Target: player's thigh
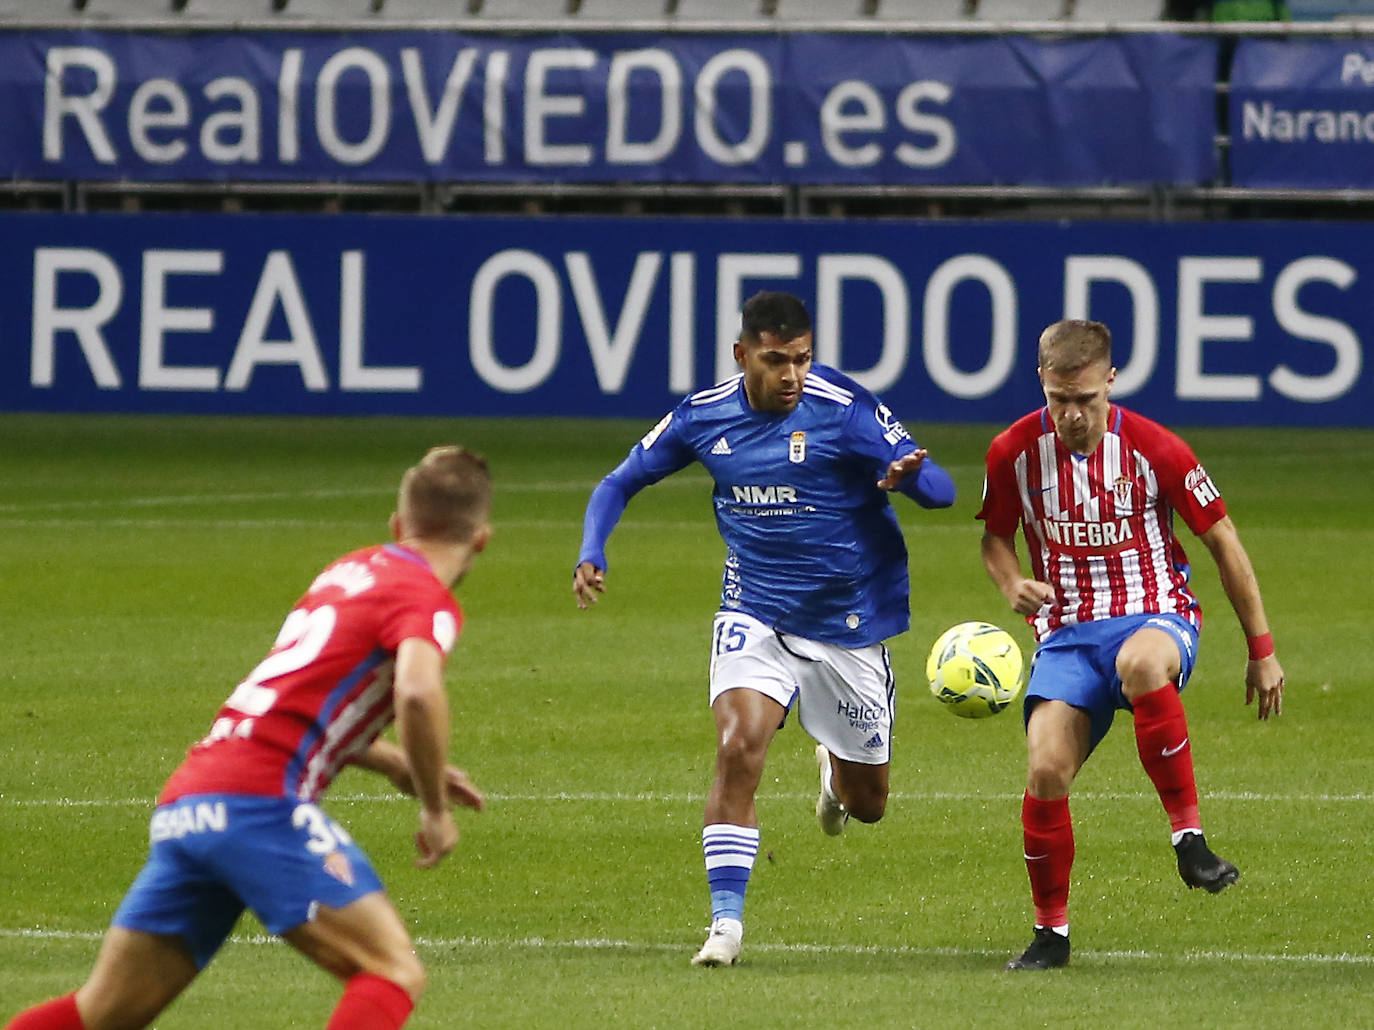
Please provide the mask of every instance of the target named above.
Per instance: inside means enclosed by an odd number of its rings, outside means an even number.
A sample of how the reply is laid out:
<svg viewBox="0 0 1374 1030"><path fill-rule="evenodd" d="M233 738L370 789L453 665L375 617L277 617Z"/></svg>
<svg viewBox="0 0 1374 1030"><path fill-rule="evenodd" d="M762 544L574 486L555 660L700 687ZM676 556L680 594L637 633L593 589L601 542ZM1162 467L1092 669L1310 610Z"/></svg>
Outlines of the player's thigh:
<svg viewBox="0 0 1374 1030"><path fill-rule="evenodd" d="M781 641L793 659L793 668L799 684L799 709L802 726L837 759L852 766L886 767L889 761L895 699L893 678L887 649L880 644L854 650L785 635ZM876 785L883 773L864 774L855 768L851 777L866 779Z"/></svg>
<svg viewBox="0 0 1374 1030"><path fill-rule="evenodd" d="M283 936L294 947L321 967L343 980L364 972L395 982L417 1000L424 987L424 969L415 954L411 939L394 907L385 893L375 891L341 908L318 906L311 920L286 932Z"/></svg>
<svg viewBox="0 0 1374 1030"><path fill-rule="evenodd" d="M85 1030L124 1030L146 1026L192 982L200 970L181 937L146 933L114 925L107 933L90 976L76 993L76 1002Z"/></svg>
<svg viewBox="0 0 1374 1030"><path fill-rule="evenodd" d="M1034 796L1050 799L1066 793L1091 751L1094 743L1092 718L1089 713L1062 700L1040 699L1031 711L1026 726L1029 788Z"/></svg>
<svg viewBox="0 0 1374 1030"><path fill-rule="evenodd" d="M1123 642L1115 658L1115 671L1120 682L1123 695L1130 700L1170 683L1183 687L1192 668L1196 649L1197 633L1193 627L1177 616L1158 616L1144 621Z"/></svg>

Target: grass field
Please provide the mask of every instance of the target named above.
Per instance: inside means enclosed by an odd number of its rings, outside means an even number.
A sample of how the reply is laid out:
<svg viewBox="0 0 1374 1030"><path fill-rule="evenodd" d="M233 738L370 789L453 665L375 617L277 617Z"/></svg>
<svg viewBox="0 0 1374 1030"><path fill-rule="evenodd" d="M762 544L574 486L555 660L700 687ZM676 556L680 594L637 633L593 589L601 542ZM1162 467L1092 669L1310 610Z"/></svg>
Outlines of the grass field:
<svg viewBox="0 0 1374 1030"><path fill-rule="evenodd" d="M698 831L713 756L704 667L722 555L701 470L688 470L637 497L612 542L607 596L593 612L576 611L569 588L586 494L646 427L624 422L217 419L0 415L0 637L7 647L0 701L0 1018L82 980L112 910L143 859L151 797L232 687L266 650L283 616L319 566L344 550L382 539L398 473L431 443L461 440L487 453L497 480L496 537L461 591L469 625L450 668L455 757L490 795L488 812L464 818L461 847L436 871L410 867L414 807L365 774L346 772L327 805L367 848L417 939L432 980L411 1027L484 1027L1158 1027L1346 1027L1374 1025L1374 911L1366 857L1374 832L1374 685L1369 648L1370 585L1374 582L1374 433L1350 431L1193 430L1186 433L1224 493L1257 568L1289 684L1283 718L1261 725L1243 703L1244 642L1202 546L1191 548L1208 622L1197 672L1185 695L1210 843L1242 868L1241 883L1217 897L1187 891L1176 877L1163 812L1139 767L1128 723L1118 726L1082 773L1073 800L1078 849L1071 900L1075 953L1069 969L1039 976L1000 970L1027 941L1031 919L1018 822L1025 747L1017 714L979 723L953 719L929 698L922 673L925 650L946 625L974 617L998 622L1031 642L980 569L976 512L989 425L913 427L962 491L953 510L927 513L898 498L912 553L913 630L892 643L901 696L888 818L829 840L814 826L811 742L792 724L775 742L760 802L764 841L750 891L744 964L711 972L688 966L709 921ZM338 994L334 982L245 920L232 944L157 1025L168 1030L323 1026Z"/></svg>

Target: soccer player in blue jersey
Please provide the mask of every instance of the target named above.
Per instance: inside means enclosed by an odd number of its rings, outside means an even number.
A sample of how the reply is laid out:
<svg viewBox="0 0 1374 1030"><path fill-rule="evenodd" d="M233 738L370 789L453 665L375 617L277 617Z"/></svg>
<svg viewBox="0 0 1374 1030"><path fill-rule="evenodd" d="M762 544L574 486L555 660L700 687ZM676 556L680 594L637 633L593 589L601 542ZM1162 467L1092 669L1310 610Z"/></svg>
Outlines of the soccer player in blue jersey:
<svg viewBox="0 0 1374 1030"><path fill-rule="evenodd" d="M711 934L692 962L702 966L732 965L740 954L744 897L759 842L755 797L769 744L795 704L804 729L815 739L821 784L815 813L826 834L839 835L850 817L869 824L883 817L888 793L893 680L884 640L909 628L907 551L887 494L896 489L926 508L948 507L956 497L954 483L879 400L841 372L813 363L811 320L803 303L791 294L764 291L746 302L734 354L742 373L688 398L656 425L591 493L573 587L579 607L588 608L605 589L606 542L633 494L698 460L713 476L716 523L727 546L720 607L711 630L710 700L717 732L716 770L704 811L703 848L712 908Z"/></svg>

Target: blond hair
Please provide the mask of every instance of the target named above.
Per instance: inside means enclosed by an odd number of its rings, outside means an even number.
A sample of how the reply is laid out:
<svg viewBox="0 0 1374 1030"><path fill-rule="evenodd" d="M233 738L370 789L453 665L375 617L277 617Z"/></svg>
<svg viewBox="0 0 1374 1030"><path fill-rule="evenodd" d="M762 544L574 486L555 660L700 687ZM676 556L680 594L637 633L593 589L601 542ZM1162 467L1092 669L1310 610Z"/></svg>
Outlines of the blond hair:
<svg viewBox="0 0 1374 1030"><path fill-rule="evenodd" d="M1111 367L1111 333L1107 326L1101 322L1079 319L1066 319L1052 324L1043 331L1039 339L1038 359L1040 370L1065 374L1073 373L1100 362Z"/></svg>
<svg viewBox="0 0 1374 1030"><path fill-rule="evenodd" d="M397 509L405 535L454 542L466 541L488 522L491 508L491 484L488 466L482 457L460 446L450 445L431 448L417 464L406 471L400 483Z"/></svg>

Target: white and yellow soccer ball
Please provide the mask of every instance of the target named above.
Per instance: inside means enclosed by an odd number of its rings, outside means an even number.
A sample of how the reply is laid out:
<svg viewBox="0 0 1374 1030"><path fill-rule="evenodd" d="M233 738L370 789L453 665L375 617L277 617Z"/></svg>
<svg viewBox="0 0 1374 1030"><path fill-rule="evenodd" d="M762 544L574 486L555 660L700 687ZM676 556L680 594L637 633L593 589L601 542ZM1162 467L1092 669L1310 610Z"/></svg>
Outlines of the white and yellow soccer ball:
<svg viewBox="0 0 1374 1030"><path fill-rule="evenodd" d="M984 718L1001 712L1017 700L1023 685L1023 658L1017 643L1008 632L991 623L972 621L953 626L941 635L932 647L927 661L926 672L932 694L954 714L966 718Z"/></svg>

